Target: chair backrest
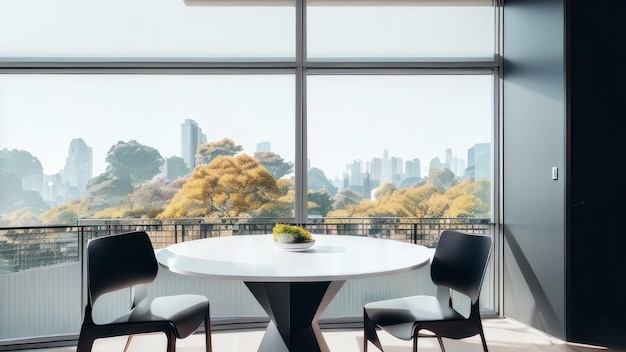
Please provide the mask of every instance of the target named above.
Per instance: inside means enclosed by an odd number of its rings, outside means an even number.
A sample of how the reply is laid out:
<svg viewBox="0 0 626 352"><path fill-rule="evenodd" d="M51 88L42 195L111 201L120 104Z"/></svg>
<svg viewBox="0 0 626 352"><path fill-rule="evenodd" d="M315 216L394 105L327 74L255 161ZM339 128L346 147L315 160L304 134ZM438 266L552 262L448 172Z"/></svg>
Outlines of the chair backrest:
<svg viewBox="0 0 626 352"><path fill-rule="evenodd" d="M492 238L484 235L468 234L460 231L450 230L443 231L437 244L431 266L431 278L435 284L447 287L464 294L470 298L473 305L478 299L482 283L491 251L492 243Z"/></svg>
<svg viewBox="0 0 626 352"><path fill-rule="evenodd" d="M89 296L92 304L100 295L117 290L151 282L155 279L158 271L158 265L151 242L146 232L140 231L113 235L92 239L88 242L87 252L88 271L87 275Z"/></svg>

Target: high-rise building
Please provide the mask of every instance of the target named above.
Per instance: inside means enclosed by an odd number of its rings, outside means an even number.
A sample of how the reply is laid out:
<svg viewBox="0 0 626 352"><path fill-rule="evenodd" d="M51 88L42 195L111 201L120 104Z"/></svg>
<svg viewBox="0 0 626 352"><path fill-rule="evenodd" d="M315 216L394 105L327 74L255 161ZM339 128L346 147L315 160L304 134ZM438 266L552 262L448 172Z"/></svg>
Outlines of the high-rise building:
<svg viewBox="0 0 626 352"><path fill-rule="evenodd" d="M383 153L383 156L381 164L381 185L382 185L386 183L392 183L392 174L391 161L389 157L389 153L387 149L385 149Z"/></svg>
<svg viewBox="0 0 626 352"><path fill-rule="evenodd" d="M391 165L391 182L397 186L400 186L401 183L404 175L404 168L403 159L401 158L395 157L391 157L390 163Z"/></svg>
<svg viewBox="0 0 626 352"><path fill-rule="evenodd" d="M185 122L181 126L181 157L184 159L186 166L192 170L195 168L195 158L196 152L199 146L207 142L207 138L205 134L203 134L201 129L195 121L191 119L185 119Z"/></svg>
<svg viewBox="0 0 626 352"><path fill-rule="evenodd" d="M256 152L270 152L271 150L271 142L267 141L263 141L256 144Z"/></svg>
<svg viewBox="0 0 626 352"><path fill-rule="evenodd" d="M419 158L414 158L413 160L409 160L405 162L405 178L421 178L421 163Z"/></svg>
<svg viewBox="0 0 626 352"><path fill-rule="evenodd" d="M85 192L87 183L92 177L93 168L92 153L92 148L88 146L82 138L76 138L71 141L68 150L68 155L62 174L65 196L69 199L76 197L80 197Z"/></svg>
<svg viewBox="0 0 626 352"><path fill-rule="evenodd" d="M453 171L452 163L453 159L453 155L452 150L451 148L446 148L445 151L445 159L443 164L442 167L450 170Z"/></svg>
<svg viewBox="0 0 626 352"><path fill-rule="evenodd" d="M442 164L439 157L434 157L436 158L431 159L429 166L428 173L430 176L430 172L436 169L438 169L442 167Z"/></svg>
<svg viewBox="0 0 626 352"><path fill-rule="evenodd" d="M373 158L370 164L370 175L372 182L376 184L380 184L381 183L382 175L382 162L381 158Z"/></svg>
<svg viewBox="0 0 626 352"><path fill-rule="evenodd" d="M468 158L467 177L469 177L471 181L482 179L486 179L490 180L492 175L491 172L492 168L491 161L491 143L478 143L468 150Z"/></svg>
<svg viewBox="0 0 626 352"><path fill-rule="evenodd" d="M452 170L455 175L459 178L463 178L465 171L466 166L465 164L465 160L457 157L455 156L453 159L453 166Z"/></svg>
<svg viewBox="0 0 626 352"><path fill-rule="evenodd" d="M362 186L363 182L363 177L362 172L363 170L362 165L362 161L360 160L356 160L346 166L348 172L350 176L349 182L350 186Z"/></svg>

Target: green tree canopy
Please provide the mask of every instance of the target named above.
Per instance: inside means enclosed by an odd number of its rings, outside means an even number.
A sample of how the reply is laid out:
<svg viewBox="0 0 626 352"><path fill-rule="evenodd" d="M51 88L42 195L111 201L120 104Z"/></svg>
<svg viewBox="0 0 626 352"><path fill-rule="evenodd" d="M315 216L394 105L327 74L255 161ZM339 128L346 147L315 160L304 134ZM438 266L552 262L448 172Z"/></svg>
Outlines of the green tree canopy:
<svg viewBox="0 0 626 352"><path fill-rule="evenodd" d="M163 218L216 216L226 218L254 215L255 211L274 201L281 195L274 177L253 158L245 154L234 156L219 156L208 164L197 166L193 172L189 180L175 196L172 201L159 216Z"/></svg>
<svg viewBox="0 0 626 352"><path fill-rule="evenodd" d="M128 142L120 141L109 149L105 160L109 163L107 169L107 173L118 178L124 184L128 185L128 190L127 195L131 193L145 181L151 179L160 172L160 167L164 164L164 159L156 149L139 143L135 139Z"/></svg>
<svg viewBox="0 0 626 352"><path fill-rule="evenodd" d="M242 151L243 147L240 145L236 145L234 141L228 138L224 138L216 142L212 142L203 144L197 149L195 157L195 161L196 165L209 164L213 160L219 156L233 156Z"/></svg>
<svg viewBox="0 0 626 352"><path fill-rule="evenodd" d="M105 172L89 180L87 184L87 190L81 199L89 203L89 211L101 210L111 206L115 206L126 199L129 193L129 187L128 183L123 181L118 177L108 172Z"/></svg>
<svg viewBox="0 0 626 352"><path fill-rule="evenodd" d="M11 151L5 148L0 151L0 174L12 174L20 178L35 174L43 173L43 168L40 161L29 152L28 151L12 149Z"/></svg>
<svg viewBox="0 0 626 352"><path fill-rule="evenodd" d="M293 172L293 168L294 166L292 162L285 162L285 160L277 154L272 152L254 152L254 158L264 167L276 178L278 179L284 176Z"/></svg>
<svg viewBox="0 0 626 352"><path fill-rule="evenodd" d="M308 191L308 201L309 215L318 215L324 217L331 211L333 206L333 202L332 198L330 194L327 189L323 189L319 191Z"/></svg>
<svg viewBox="0 0 626 352"><path fill-rule="evenodd" d="M0 214L12 213L13 211L25 208L34 213L39 214L51 207L43 200L39 192L22 189L22 179L18 176L12 173L0 173Z"/></svg>
<svg viewBox="0 0 626 352"><path fill-rule="evenodd" d="M307 172L307 177L308 189L315 191L320 191L325 188L333 198L337 194L338 190L326 176L322 170L318 168L312 168Z"/></svg>

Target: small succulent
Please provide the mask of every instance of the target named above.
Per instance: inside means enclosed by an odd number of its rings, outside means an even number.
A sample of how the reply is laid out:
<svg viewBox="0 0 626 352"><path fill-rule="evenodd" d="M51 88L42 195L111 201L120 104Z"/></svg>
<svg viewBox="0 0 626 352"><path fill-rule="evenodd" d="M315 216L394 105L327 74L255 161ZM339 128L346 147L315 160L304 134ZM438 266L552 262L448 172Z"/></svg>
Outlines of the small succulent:
<svg viewBox="0 0 626 352"><path fill-rule="evenodd" d="M277 242L306 242L313 241L313 237L311 236L310 232L303 228L302 227L284 224L276 224L273 229L273 240Z"/></svg>

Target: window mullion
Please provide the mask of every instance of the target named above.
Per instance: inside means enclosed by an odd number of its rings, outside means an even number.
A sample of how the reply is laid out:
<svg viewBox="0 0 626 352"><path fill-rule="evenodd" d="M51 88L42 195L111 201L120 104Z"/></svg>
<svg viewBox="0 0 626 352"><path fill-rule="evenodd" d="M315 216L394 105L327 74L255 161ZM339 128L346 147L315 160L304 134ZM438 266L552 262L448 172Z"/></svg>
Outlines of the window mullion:
<svg viewBox="0 0 626 352"><path fill-rule="evenodd" d="M307 180L307 154L306 91L306 74L305 70L306 54L306 0L295 0L296 12L296 111L295 136L296 152L295 189L296 187L295 204L295 221L298 223L305 223L307 218L307 195L308 191Z"/></svg>

